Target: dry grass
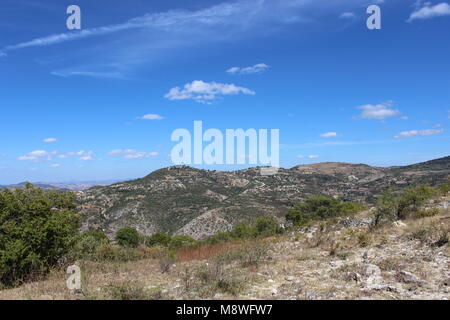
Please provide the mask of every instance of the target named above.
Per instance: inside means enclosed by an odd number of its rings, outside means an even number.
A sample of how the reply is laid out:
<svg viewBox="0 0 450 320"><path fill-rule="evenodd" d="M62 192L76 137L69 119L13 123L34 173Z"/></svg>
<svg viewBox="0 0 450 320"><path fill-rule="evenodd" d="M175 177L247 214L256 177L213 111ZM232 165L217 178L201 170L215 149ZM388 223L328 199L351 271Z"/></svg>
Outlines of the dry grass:
<svg viewBox="0 0 450 320"><path fill-rule="evenodd" d="M242 246L242 243L235 242L233 243L221 243L208 245L204 245L197 247L190 247L178 249L176 253L177 261L182 262L197 260L205 260L214 258L219 255L224 253L238 248Z"/></svg>

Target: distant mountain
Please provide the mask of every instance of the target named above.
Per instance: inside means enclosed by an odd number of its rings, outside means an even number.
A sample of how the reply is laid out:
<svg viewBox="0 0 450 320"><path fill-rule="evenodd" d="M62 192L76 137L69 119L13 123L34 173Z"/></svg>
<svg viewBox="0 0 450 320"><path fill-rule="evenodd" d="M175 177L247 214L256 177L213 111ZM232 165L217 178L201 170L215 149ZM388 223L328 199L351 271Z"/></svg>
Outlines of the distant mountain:
<svg viewBox="0 0 450 320"><path fill-rule="evenodd" d="M177 234L186 234L198 238L204 238L223 230L228 230L238 221L250 221L259 215L274 214L282 218L287 210L294 204L313 194L322 194L339 197L343 199L372 203L376 200L374 196L390 185L401 187L423 183L434 185L448 182L450 178L450 157L444 158L408 166L383 168L361 164L341 163L323 163L297 166L290 169L281 169L275 176L261 176L259 168L253 168L230 172L200 170L184 166L178 166L158 170L141 179L119 183L104 187L96 187L78 192L79 204L79 211L84 220L83 229L100 229L112 236L120 227L133 226L147 236L159 231Z"/></svg>
<svg viewBox="0 0 450 320"><path fill-rule="evenodd" d="M121 180L108 180L104 181L95 181L75 182L57 183L53 183L37 182L33 183L34 186L39 187L46 190L56 189L63 190L67 190L78 191L83 190L97 186L106 186L115 183L119 182ZM21 182L23 183L14 184L10 185L0 186L0 188L7 188L9 189L22 188L29 182Z"/></svg>

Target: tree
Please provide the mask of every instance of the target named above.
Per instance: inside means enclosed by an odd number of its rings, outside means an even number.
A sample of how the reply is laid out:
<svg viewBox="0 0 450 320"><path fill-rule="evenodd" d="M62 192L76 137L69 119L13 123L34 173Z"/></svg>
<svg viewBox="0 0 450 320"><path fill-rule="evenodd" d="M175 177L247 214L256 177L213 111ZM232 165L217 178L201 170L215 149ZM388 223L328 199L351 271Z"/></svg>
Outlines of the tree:
<svg viewBox="0 0 450 320"><path fill-rule="evenodd" d="M73 212L75 195L71 192L44 191L28 183L23 189L7 190L0 191L0 283L4 286L12 286L24 280L33 278L36 272L46 272L53 266L68 252L72 245L79 226L79 217Z"/></svg>
<svg viewBox="0 0 450 320"><path fill-rule="evenodd" d="M115 238L116 242L122 247L135 248L139 245L140 241L140 236L137 230L131 227L125 227L117 231Z"/></svg>

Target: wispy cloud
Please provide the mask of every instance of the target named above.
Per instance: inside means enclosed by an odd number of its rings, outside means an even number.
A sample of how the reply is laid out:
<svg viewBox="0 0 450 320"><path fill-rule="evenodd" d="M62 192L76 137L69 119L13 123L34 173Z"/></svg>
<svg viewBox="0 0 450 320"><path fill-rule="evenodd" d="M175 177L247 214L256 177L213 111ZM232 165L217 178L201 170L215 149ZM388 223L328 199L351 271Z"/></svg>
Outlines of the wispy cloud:
<svg viewBox="0 0 450 320"><path fill-rule="evenodd" d="M422 5L420 1L418 4L419 5L414 12L412 12L408 20L406 21L411 22L415 20L422 20L445 16L450 16L450 5L445 2L437 4L433 6L430 2L426 2Z"/></svg>
<svg viewBox="0 0 450 320"><path fill-rule="evenodd" d="M57 139L55 138L47 138L43 140L43 142L48 143L52 143L57 142Z"/></svg>
<svg viewBox="0 0 450 320"><path fill-rule="evenodd" d="M444 130L442 129L429 129L427 130L413 130L400 132L398 135L397 135L393 137L397 139L404 138L409 138L419 136L430 136L439 134L443 133Z"/></svg>
<svg viewBox="0 0 450 320"><path fill-rule="evenodd" d="M400 111L392 108L393 104L392 100L376 105L372 105L370 104L357 107L359 109L363 111L360 114L354 117L354 119L367 119L384 120L384 119L401 115Z"/></svg>
<svg viewBox="0 0 450 320"><path fill-rule="evenodd" d="M81 51L85 54L82 67L76 65L80 59L75 60L70 70L56 70L52 74L66 77L73 76L87 76L101 78L119 78L137 66L162 59L166 59L168 55L163 53L173 53L176 49L227 41L238 41L246 37L264 36L268 33L282 32L284 26L295 24L306 24L319 21L324 21L323 17L333 13L337 14L350 6L357 7L367 0L343 0L336 4L332 1L300 0L281 1L277 0L238 0L230 2L226 2L197 10L171 10L164 12L152 12L128 20L121 23L44 36L18 43L12 44L0 49L5 52L35 47L42 47L81 40L95 37L102 37L97 43L96 48L87 46L83 50L72 51L65 56L69 60L79 55ZM98 70L100 64L107 66L107 70ZM103 37L112 33L115 37Z"/></svg>
<svg viewBox="0 0 450 320"><path fill-rule="evenodd" d="M200 80L196 80L189 83L185 84L183 88L177 87L172 88L164 97L170 100L187 100L191 99L197 102L210 104L214 100L221 96L242 94L249 95L255 95L255 92L249 89L242 87L237 86L233 84L226 84L214 82L205 82Z"/></svg>
<svg viewBox="0 0 450 320"><path fill-rule="evenodd" d="M51 74L55 76L64 77L80 76L85 77L101 78L110 79L125 79L126 77L120 72L108 72L86 71L75 71L65 70L62 70L58 71L52 71Z"/></svg>
<svg viewBox="0 0 450 320"><path fill-rule="evenodd" d="M341 14L340 14L339 18L344 19L352 19L356 17L356 15L352 12L345 12Z"/></svg>
<svg viewBox="0 0 450 320"><path fill-rule="evenodd" d="M162 120L165 118L157 114L147 114L141 117L140 118L140 119L145 120Z"/></svg>
<svg viewBox="0 0 450 320"><path fill-rule="evenodd" d="M346 146L361 145L382 144L387 143L391 143L397 140L390 139L392 140L372 140L350 141L335 141L317 142L313 142L301 144L285 144L279 145L283 149L307 149L311 148L332 147Z"/></svg>
<svg viewBox="0 0 450 320"><path fill-rule="evenodd" d="M132 160L158 156L158 152L146 152L138 151L131 149L117 149L108 153L109 156L123 156L124 159Z"/></svg>
<svg viewBox="0 0 450 320"><path fill-rule="evenodd" d="M328 132L321 134L320 137L325 138L331 138L338 137L338 134L335 132Z"/></svg>
<svg viewBox="0 0 450 320"><path fill-rule="evenodd" d="M317 155L308 155L306 156L302 155L298 155L297 158L304 159L304 158L313 159L317 159L320 157Z"/></svg>
<svg viewBox="0 0 450 320"><path fill-rule="evenodd" d="M269 67L267 64L261 63L253 66L241 68L242 67L233 67L227 70L227 73L232 74L239 74L243 75L248 74L262 73L266 71Z"/></svg>

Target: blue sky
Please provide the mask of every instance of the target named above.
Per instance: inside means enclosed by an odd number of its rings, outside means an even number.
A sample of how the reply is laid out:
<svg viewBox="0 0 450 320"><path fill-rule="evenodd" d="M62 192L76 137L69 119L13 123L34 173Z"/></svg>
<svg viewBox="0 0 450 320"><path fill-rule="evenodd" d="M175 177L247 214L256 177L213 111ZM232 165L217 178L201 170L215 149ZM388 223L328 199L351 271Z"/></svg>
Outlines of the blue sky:
<svg viewBox="0 0 450 320"><path fill-rule="evenodd" d="M448 155L450 103L450 4L444 1L316 0L243 0L233 1L185 0L156 1L80 0L2 0L0 7L0 167L0 184L28 181L60 181L118 179L141 177L156 169L172 165L168 156L175 143L169 140L171 133L178 128L192 129L194 120L202 120L205 128L231 129L242 128L280 129L281 167L327 161L346 161L381 166L410 164ZM382 11L382 30L368 30L366 9L371 4L378 4ZM82 30L68 30L66 8L74 3L81 8ZM232 170L239 167L219 166L210 169Z"/></svg>

